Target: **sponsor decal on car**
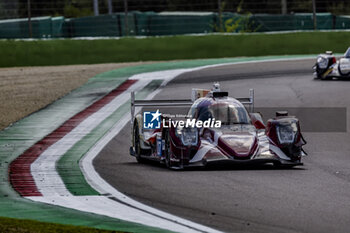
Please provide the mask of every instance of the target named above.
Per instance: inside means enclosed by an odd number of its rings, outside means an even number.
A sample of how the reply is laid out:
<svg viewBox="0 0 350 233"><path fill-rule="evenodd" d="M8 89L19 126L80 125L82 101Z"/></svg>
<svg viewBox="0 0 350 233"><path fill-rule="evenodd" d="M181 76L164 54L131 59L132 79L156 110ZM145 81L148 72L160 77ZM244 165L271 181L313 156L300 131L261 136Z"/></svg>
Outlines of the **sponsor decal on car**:
<svg viewBox="0 0 350 233"><path fill-rule="evenodd" d="M163 121L163 127L166 128L170 128L171 126L175 127L190 128L190 127L195 128L203 128L201 127L210 128L220 128L221 126L221 121L217 120L216 121L214 117L213 119L209 119L204 121L194 119L178 120L175 121L170 119L167 122L164 118Z"/></svg>
<svg viewBox="0 0 350 233"><path fill-rule="evenodd" d="M201 127L210 128L220 128L221 126L221 121L214 118L211 118L207 120L203 121L190 118L189 118L185 120L172 120L171 118L165 119L167 118L163 118L162 121L163 128L177 127L186 128L203 128ZM155 112L144 112L143 115L143 128L146 129L159 129L161 126L161 117L159 117L163 114L161 112L160 114L159 109ZM164 116L168 116L165 113Z"/></svg>
<svg viewBox="0 0 350 233"><path fill-rule="evenodd" d="M144 122L143 123L144 129L159 129L161 125L161 117L160 119L161 114L158 109L156 112L144 112L143 114L143 118Z"/></svg>

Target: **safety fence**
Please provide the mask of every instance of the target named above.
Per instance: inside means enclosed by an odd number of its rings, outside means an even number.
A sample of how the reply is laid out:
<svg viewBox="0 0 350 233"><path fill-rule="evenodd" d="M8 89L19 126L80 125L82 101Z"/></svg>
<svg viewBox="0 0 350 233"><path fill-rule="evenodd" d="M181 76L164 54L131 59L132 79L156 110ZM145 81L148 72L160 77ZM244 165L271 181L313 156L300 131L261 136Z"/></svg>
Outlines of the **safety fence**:
<svg viewBox="0 0 350 233"><path fill-rule="evenodd" d="M159 13L151 12L136 12L129 12L126 17L123 13L75 18L53 17L41 17L31 18L31 23L26 19L13 19L0 21L0 38L27 38L31 36L34 38L62 38L85 37L95 37L150 36L193 34L220 32L262 32L279 31L302 30L314 30L313 14L309 13L301 13L281 15L273 14L248 14L244 15L230 12L224 12L220 15L212 12L163 12ZM317 13L317 30L350 29L350 16L336 16L329 13Z"/></svg>

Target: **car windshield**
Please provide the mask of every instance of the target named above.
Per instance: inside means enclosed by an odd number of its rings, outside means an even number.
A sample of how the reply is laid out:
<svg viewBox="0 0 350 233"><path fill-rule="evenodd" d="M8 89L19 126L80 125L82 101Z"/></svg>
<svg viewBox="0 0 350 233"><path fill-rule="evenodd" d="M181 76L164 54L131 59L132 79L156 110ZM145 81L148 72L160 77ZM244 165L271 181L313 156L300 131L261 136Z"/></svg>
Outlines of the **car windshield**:
<svg viewBox="0 0 350 233"><path fill-rule="evenodd" d="M233 105L228 103L219 103L215 104L199 108L198 111L197 115L197 119L203 121L215 118L215 120L220 120L222 125L241 124L248 124L250 123L250 119L246 110L244 107L236 106Z"/></svg>
<svg viewBox="0 0 350 233"><path fill-rule="evenodd" d="M345 53L344 56L346 58L350 58L350 46Z"/></svg>

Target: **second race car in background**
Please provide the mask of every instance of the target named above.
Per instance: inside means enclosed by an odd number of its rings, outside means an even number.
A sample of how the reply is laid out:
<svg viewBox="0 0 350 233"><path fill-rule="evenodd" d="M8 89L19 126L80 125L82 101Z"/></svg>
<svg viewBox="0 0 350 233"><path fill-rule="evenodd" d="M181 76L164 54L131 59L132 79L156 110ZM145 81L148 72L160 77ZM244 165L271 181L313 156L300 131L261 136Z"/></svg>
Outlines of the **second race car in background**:
<svg viewBox="0 0 350 233"><path fill-rule="evenodd" d="M326 53L318 55L316 62L316 63L313 67L314 74L314 78L319 79L325 80L329 80L335 78L350 78L350 47L349 47L342 58L341 57L338 61L331 51L327 51Z"/></svg>

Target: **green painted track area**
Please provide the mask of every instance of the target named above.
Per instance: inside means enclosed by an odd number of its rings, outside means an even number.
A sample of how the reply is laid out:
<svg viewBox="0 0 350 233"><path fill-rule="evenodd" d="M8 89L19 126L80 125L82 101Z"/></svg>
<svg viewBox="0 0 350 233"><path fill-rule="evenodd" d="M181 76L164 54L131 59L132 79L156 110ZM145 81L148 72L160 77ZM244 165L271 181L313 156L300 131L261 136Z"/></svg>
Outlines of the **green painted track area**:
<svg viewBox="0 0 350 233"><path fill-rule="evenodd" d="M57 128L70 118L90 105L108 93L132 75L147 72L184 68L190 68L208 65L248 61L267 60L282 58L290 59L291 58L310 57L308 56L273 56L265 57L213 59L177 62L171 62L154 64L123 68L103 73L92 78L84 85L77 89L43 109L15 123L6 129L0 132L0 216L23 219L30 219L40 221L91 227L112 230L136 232L165 232L161 230L120 220L93 214L85 213L65 208L38 203L20 197L11 187L8 180L8 165L27 149ZM79 168L79 160L123 115L129 111L129 103L126 103L98 126L87 136L80 141L65 154L58 163L57 167L68 189L75 195L94 195L99 194L88 185ZM138 99L144 98L151 92L160 86L160 81L153 81L145 89L137 94Z"/></svg>

